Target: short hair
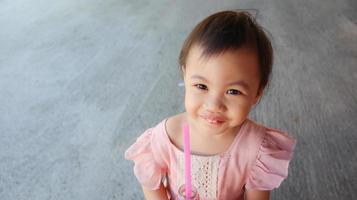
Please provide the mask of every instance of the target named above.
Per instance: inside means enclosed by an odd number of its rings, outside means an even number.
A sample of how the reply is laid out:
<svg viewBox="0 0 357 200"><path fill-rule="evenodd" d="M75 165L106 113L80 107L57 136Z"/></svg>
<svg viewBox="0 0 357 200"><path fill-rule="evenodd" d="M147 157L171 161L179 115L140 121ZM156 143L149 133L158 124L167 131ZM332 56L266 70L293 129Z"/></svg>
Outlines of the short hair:
<svg viewBox="0 0 357 200"><path fill-rule="evenodd" d="M273 57L273 49L270 40L267 36L262 27L258 24L250 13L246 11L222 11L209 16L195 26L191 33L187 37L182 47L179 57L179 62L181 71L185 68L186 62L190 49L195 45L200 46L203 50L202 55L206 57L222 53L228 50L236 50L243 47L248 47L256 50L259 64L260 81L258 91L262 90L267 86L272 69Z"/></svg>

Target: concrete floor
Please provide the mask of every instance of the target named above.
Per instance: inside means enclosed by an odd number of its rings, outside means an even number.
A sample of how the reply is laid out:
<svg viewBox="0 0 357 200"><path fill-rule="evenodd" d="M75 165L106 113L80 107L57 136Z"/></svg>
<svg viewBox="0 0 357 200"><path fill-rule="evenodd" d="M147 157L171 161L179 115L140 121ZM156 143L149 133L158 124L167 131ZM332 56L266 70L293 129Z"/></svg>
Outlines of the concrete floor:
<svg viewBox="0 0 357 200"><path fill-rule="evenodd" d="M183 88L176 86L180 81L177 59L183 40L196 23L211 13L225 9L259 9L257 19L272 34L275 52L275 62L271 87L256 109L251 112L251 118L269 126L289 131L298 141L294 159L291 164L289 178L272 195L272 199L311 199L316 200L357 199L357 54L357 0L325 1L300 0L255 1L215 0L185 1L158 0L150 1L90 0L86 1L2 0L0 7L0 200L45 200L49 199L78 200L142 199L142 192L132 172L132 163L124 160L123 153L141 132L157 123L163 118L183 111Z"/></svg>

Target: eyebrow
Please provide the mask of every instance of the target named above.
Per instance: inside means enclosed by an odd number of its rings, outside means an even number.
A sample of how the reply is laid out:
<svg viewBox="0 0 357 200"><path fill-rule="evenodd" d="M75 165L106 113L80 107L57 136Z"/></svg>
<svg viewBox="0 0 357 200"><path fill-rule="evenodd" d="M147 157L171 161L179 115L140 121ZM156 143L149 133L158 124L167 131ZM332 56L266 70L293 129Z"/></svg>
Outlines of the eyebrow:
<svg viewBox="0 0 357 200"><path fill-rule="evenodd" d="M244 81L240 80L236 81L234 81L230 83L228 83L228 86L237 85L239 85L247 89L249 89L249 85ZM192 74L191 79L199 79L204 81L209 82L207 79L199 75L193 75Z"/></svg>

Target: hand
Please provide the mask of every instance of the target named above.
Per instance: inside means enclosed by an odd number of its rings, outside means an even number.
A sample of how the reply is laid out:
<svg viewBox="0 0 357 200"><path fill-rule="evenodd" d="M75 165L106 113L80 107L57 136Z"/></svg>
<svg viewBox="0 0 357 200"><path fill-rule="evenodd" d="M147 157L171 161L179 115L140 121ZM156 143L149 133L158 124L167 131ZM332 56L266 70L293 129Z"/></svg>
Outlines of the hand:
<svg viewBox="0 0 357 200"><path fill-rule="evenodd" d="M146 200L169 200L168 198L166 189L163 184L160 184L160 188L157 190L151 190L144 187L142 187L144 194Z"/></svg>

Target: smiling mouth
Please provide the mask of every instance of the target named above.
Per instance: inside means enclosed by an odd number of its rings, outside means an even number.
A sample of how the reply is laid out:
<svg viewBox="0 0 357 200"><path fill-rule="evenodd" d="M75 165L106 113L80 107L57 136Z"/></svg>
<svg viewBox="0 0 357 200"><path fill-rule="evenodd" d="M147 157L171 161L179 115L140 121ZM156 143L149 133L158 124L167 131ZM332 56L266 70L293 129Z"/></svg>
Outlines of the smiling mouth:
<svg viewBox="0 0 357 200"><path fill-rule="evenodd" d="M225 120L215 118L211 118L202 116L203 119L210 124L215 125L219 125L225 122L223 121Z"/></svg>
<svg viewBox="0 0 357 200"><path fill-rule="evenodd" d="M223 121L214 120L206 119L206 121L207 121L211 124L217 125L223 123Z"/></svg>

